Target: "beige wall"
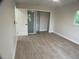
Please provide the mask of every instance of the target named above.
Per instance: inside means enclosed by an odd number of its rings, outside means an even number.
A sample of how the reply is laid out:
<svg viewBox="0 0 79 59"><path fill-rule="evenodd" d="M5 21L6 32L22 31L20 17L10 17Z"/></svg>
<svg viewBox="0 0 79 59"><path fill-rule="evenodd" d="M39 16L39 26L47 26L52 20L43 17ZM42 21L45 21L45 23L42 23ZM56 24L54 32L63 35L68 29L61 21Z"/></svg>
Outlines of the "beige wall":
<svg viewBox="0 0 79 59"><path fill-rule="evenodd" d="M79 3L76 3L69 5L58 8L55 10L55 21L54 32L59 33L61 35L62 35L70 40L75 42L79 44L79 26L74 25L74 16L77 10L79 10Z"/></svg>
<svg viewBox="0 0 79 59"><path fill-rule="evenodd" d="M3 0L2 6L1 4L0 7L0 55L2 58L3 59L13 59L14 57L15 49L15 45L14 43L15 39L14 41L15 37L15 32L14 28L15 30L14 19L14 4L12 0Z"/></svg>

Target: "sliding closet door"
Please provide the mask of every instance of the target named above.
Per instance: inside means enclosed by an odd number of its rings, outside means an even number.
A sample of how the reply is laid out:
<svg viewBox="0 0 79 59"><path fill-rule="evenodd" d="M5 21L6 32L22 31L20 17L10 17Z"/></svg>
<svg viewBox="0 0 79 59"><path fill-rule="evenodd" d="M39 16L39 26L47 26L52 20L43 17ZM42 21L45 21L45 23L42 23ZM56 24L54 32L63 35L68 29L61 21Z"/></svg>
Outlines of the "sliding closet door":
<svg viewBox="0 0 79 59"><path fill-rule="evenodd" d="M34 12L30 11L28 11L28 32L29 34L34 32Z"/></svg>
<svg viewBox="0 0 79 59"><path fill-rule="evenodd" d="M49 14L45 12L40 12L40 31L48 31L48 26L49 18Z"/></svg>

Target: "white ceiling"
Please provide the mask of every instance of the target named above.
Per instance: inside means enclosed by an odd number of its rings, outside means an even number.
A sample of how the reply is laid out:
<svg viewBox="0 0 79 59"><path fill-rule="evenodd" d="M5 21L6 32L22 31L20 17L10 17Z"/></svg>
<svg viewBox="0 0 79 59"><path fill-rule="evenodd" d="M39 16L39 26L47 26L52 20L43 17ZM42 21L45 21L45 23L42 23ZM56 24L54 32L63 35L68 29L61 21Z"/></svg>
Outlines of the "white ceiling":
<svg viewBox="0 0 79 59"><path fill-rule="evenodd" d="M16 4L17 3L21 4L19 3L23 4L30 5L34 6L32 5L36 6L34 5L41 6L46 6L51 8L54 7L60 6L72 3L79 1L77 0L60 0L60 2L54 2L51 0L16 0Z"/></svg>

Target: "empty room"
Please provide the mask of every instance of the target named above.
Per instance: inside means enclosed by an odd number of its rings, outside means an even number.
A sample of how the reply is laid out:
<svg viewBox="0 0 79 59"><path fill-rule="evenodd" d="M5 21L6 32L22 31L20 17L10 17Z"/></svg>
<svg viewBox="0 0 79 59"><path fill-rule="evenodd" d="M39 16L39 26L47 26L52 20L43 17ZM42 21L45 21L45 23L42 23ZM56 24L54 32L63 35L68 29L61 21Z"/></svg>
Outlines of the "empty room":
<svg viewBox="0 0 79 59"><path fill-rule="evenodd" d="M0 59L79 59L79 0L0 0Z"/></svg>

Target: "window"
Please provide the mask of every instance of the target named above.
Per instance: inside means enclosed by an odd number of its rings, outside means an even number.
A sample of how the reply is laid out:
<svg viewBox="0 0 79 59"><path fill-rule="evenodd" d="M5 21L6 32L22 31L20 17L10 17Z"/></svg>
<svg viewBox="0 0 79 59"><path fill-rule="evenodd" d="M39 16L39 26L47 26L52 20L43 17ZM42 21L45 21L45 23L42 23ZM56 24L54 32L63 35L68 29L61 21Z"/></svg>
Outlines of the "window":
<svg viewBox="0 0 79 59"><path fill-rule="evenodd" d="M76 13L74 21L75 23L75 25L79 25L79 9Z"/></svg>

